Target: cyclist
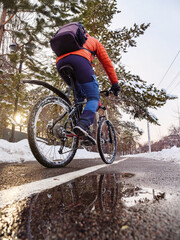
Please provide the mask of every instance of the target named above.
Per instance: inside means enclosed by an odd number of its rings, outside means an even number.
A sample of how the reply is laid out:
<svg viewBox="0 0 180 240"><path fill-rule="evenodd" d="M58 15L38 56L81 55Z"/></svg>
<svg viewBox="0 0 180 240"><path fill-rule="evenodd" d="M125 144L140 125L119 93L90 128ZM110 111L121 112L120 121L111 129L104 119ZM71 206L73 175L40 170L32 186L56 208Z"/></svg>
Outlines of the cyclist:
<svg viewBox="0 0 180 240"><path fill-rule="evenodd" d="M96 111L98 107L99 103L99 86L91 64L93 60L94 56L92 53L93 51L103 66L107 74L112 85L111 89L116 97L120 91L120 87L118 84L118 80L114 68L110 59L103 45L95 38L86 33L82 25L83 30L86 34L87 39L83 46L83 47L87 49L82 49L64 54L57 58L56 62L57 70L59 70L63 65L70 64L74 69L76 82L75 83L76 94L79 102L84 101L85 97L87 98L87 102L77 124L73 129L75 133L79 136L85 136L94 144L96 144L96 140L93 138L89 129L90 125L93 123ZM66 83L69 85L70 83L65 79ZM86 50L89 49L90 51Z"/></svg>

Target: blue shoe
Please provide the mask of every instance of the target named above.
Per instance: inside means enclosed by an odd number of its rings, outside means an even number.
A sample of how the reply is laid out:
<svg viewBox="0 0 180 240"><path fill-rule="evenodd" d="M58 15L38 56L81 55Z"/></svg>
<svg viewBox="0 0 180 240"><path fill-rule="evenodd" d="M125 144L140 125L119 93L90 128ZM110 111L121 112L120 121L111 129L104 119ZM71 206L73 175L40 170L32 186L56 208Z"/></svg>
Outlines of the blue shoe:
<svg viewBox="0 0 180 240"><path fill-rule="evenodd" d="M93 138L89 129L89 127L88 127L81 122L79 122L73 129L75 134L79 136L83 136L81 137L85 136L86 138L87 139L93 143L93 145L96 145L96 140Z"/></svg>

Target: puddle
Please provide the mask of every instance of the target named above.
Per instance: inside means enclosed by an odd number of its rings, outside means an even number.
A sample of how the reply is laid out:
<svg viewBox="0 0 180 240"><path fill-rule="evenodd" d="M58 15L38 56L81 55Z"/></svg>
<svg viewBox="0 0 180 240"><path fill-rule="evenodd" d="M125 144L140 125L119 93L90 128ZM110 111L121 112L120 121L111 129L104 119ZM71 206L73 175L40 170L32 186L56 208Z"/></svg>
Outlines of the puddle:
<svg viewBox="0 0 180 240"><path fill-rule="evenodd" d="M115 174L93 175L84 176L67 183L43 192L34 195L30 198L10 205L0 210L0 239L48 239L71 239L82 238L86 234L90 237L87 239L96 239L100 231L107 231L112 234L116 234L115 229L113 233L112 231L118 226L121 231L127 228L126 209L137 204L146 204L152 201L159 201L165 198L165 193L161 193L147 188L140 188L131 184L126 184L126 179L135 176L129 173L125 173L123 174Z"/></svg>

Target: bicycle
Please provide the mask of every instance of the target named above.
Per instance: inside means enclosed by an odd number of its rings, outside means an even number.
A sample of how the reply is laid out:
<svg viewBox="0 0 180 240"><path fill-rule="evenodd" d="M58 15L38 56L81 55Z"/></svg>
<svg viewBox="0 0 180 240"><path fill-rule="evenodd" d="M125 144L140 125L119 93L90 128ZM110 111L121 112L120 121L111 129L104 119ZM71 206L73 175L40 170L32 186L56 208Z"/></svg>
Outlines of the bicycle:
<svg viewBox="0 0 180 240"><path fill-rule="evenodd" d="M34 80L26 80L22 82L27 83L41 85L49 89L57 95L53 95L47 96L37 102L33 107L31 111L28 123L28 139L31 150L33 154L39 163L46 167L63 167L70 163L74 157L78 148L80 142L85 145L89 144L86 139L76 135L73 131L73 127L75 126L77 121L80 116L81 108L87 102L78 102L76 96L74 82L74 75L72 65L66 65L61 67L60 71L63 78L68 78L71 84L66 94L60 90L45 82ZM97 123L97 145L99 153L103 161L107 164L111 164L115 159L116 155L117 143L115 130L113 125L108 118L106 107L99 106L99 109L103 110L104 114L98 116ZM109 90L99 92L105 95L103 96L109 96ZM73 95L73 101L71 102L69 98L72 89Z"/></svg>

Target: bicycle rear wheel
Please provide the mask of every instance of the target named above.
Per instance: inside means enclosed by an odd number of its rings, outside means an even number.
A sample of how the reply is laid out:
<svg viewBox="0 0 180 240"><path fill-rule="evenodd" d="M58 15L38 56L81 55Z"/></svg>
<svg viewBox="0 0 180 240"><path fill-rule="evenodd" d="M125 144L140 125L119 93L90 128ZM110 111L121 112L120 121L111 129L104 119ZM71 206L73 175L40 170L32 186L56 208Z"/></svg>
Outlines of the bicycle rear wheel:
<svg viewBox="0 0 180 240"><path fill-rule="evenodd" d="M73 158L77 150L78 144L78 138L74 135L72 131L74 124L74 120L71 118L69 116L70 107L64 100L59 97L55 96L48 96L38 101L33 108L31 112L28 124L28 139L31 150L33 154L39 163L46 167L62 167L68 164Z"/></svg>
<svg viewBox="0 0 180 240"><path fill-rule="evenodd" d="M110 121L105 119L101 121L98 127L97 137L97 141L99 153L102 159L106 164L110 164L115 160L117 148L117 143L115 131L114 127Z"/></svg>

